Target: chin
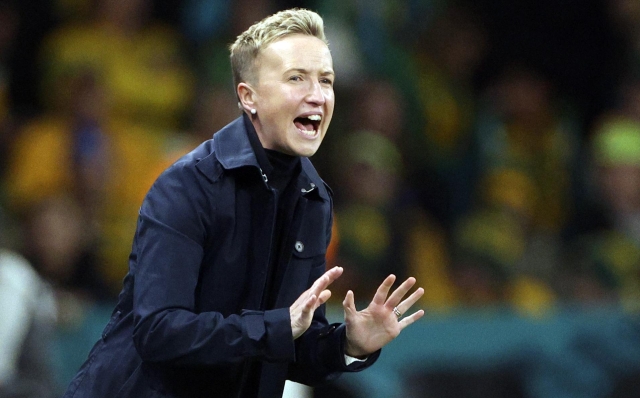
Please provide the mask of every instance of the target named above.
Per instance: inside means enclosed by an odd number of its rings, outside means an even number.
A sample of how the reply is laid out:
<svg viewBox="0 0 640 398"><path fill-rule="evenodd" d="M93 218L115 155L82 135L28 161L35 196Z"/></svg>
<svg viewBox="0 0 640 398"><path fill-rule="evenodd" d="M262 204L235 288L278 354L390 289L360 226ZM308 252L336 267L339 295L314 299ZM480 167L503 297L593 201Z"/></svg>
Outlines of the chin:
<svg viewBox="0 0 640 398"><path fill-rule="evenodd" d="M290 141L286 149L286 153L295 156L306 157L310 157L316 153L320 146L320 143L318 139L312 141L310 140L296 140L292 142Z"/></svg>
<svg viewBox="0 0 640 398"><path fill-rule="evenodd" d="M289 154L294 156L305 157L309 157L313 156L316 152L318 150L301 149L298 149L294 150L288 151Z"/></svg>
<svg viewBox="0 0 640 398"><path fill-rule="evenodd" d="M300 146L296 148L293 148L293 150L297 156L304 157L310 157L314 155L317 151L319 149L319 145L315 145L311 146L308 145L304 146Z"/></svg>

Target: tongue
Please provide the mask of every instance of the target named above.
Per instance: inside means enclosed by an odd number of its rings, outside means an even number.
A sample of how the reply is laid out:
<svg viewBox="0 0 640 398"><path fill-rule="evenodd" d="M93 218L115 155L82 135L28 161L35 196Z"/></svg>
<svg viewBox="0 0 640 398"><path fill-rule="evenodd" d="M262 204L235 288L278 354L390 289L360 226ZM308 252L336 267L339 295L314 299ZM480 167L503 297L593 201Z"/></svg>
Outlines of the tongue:
<svg viewBox="0 0 640 398"><path fill-rule="evenodd" d="M314 130L313 124L307 119L303 119L299 118L294 120L294 123L298 129L303 130L311 131Z"/></svg>

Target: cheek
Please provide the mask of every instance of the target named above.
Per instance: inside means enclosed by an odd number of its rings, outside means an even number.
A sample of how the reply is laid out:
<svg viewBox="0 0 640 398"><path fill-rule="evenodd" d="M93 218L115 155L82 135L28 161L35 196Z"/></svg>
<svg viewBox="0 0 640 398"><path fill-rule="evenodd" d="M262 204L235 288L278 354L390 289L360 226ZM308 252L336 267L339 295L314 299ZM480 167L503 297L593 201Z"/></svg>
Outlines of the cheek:
<svg viewBox="0 0 640 398"><path fill-rule="evenodd" d="M325 94L325 99L327 106L328 109L332 109L330 110L332 111L335 105L335 97L333 91L331 91L331 92L326 95Z"/></svg>
<svg viewBox="0 0 640 398"><path fill-rule="evenodd" d="M329 100L327 101L325 106L326 110L326 113L324 117L325 119L325 125L328 129L328 127L332 119L332 117L335 105L335 100L332 96L329 102Z"/></svg>
<svg viewBox="0 0 640 398"><path fill-rule="evenodd" d="M287 92L282 93L281 100L274 104L275 106L273 110L277 116L276 116L280 123L283 123L288 125L293 123L293 120L297 114L301 101L296 97L295 93Z"/></svg>

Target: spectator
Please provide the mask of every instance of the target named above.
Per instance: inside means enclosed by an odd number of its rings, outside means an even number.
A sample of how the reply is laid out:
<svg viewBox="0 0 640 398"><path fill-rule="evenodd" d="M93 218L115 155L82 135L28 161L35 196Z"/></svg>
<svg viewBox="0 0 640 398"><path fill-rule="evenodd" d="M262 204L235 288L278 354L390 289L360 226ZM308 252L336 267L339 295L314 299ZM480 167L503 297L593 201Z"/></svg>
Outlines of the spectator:
<svg viewBox="0 0 640 398"><path fill-rule="evenodd" d="M52 347L53 329L56 317L56 309L54 297L50 288L23 257L3 247L0 251L0 299L4 307L0 321L0 396L4 398L45 398L54 397L56 393L54 375L50 355ZM0 223L0 228L4 227L4 218Z"/></svg>
<svg viewBox="0 0 640 398"><path fill-rule="evenodd" d="M575 240L576 255L568 265L566 279L567 299L575 300L585 303L619 300L628 309L640 309L640 224L640 122L620 114L606 117L597 128L592 138L591 143L595 189L591 213L583 216L590 219L600 219L600 223L594 223Z"/></svg>
<svg viewBox="0 0 640 398"><path fill-rule="evenodd" d="M439 220L446 225L453 225L457 217L469 210L475 176L474 163L475 147L473 132L476 122L477 105L473 82L476 72L485 55L486 37L481 21L471 10L460 6L450 5L437 13L431 22L412 44L413 48L411 60L416 72L415 83L417 90L415 101L418 107L412 115L412 121L405 137L404 149L410 166L408 177L416 188L425 207Z"/></svg>
<svg viewBox="0 0 640 398"><path fill-rule="evenodd" d="M554 280L561 254L563 234L567 228L573 212L574 171L578 163L579 137L574 118L561 101L550 82L541 75L525 65L507 67L486 91L477 130L478 150L478 182L477 193L483 202L480 206L497 207L501 210L515 214L524 231L525 240L523 257L516 262L514 272L532 276L548 283Z"/></svg>
<svg viewBox="0 0 640 398"><path fill-rule="evenodd" d="M186 145L179 147L174 144L173 133L155 133L122 119L110 117L104 88L91 72L87 71L69 81L67 101L59 100L57 112L49 112L31 120L20 130L10 153L6 178L8 209L24 220L41 203L53 197L71 194L80 205L87 218L85 234L97 240L99 271L113 289L112 294L116 295L126 270L126 259L130 249L131 229L135 222L138 209L145 191L159 173L160 167L184 153Z"/></svg>
<svg viewBox="0 0 640 398"><path fill-rule="evenodd" d="M235 97L233 87L232 74L228 59L228 47L245 28L275 11L276 7L272 0L242 0L234 1L188 0L185 4L181 22L184 35L192 41L194 53L194 64L201 86L224 90Z"/></svg>
<svg viewBox="0 0 640 398"><path fill-rule="evenodd" d="M516 213L497 206L492 207L485 205L462 217L453 230L451 269L453 284L458 297L458 303L462 306L472 308L507 306L526 314L538 316L543 314L555 304L556 298L551 286L542 279L530 273L521 271L530 237L522 218Z"/></svg>
<svg viewBox="0 0 640 398"><path fill-rule="evenodd" d="M334 283L337 297L346 292L346 288L363 291L366 297L374 295L378 278L392 272L400 278L408 275L419 274L425 278L425 292L421 304L433 309L448 309L454 304L447 270L445 241L441 229L413 201L403 181L402 159L399 150L387 137L377 132L364 130L350 133L338 141L338 147L343 149L337 152L334 166L338 170L350 170L350 173L340 173L337 179L340 195L336 197L336 217L339 235L336 263L345 269L343 277Z"/></svg>
<svg viewBox="0 0 640 398"><path fill-rule="evenodd" d="M69 305L61 305L61 322L67 319L65 311L80 307L72 302L89 303L96 301L107 301L115 299L99 274L95 245L95 237L87 233L87 225L90 224L77 201L70 197L61 196L47 199L42 202L30 212L27 222L24 250L34 267L56 290L58 300Z"/></svg>
<svg viewBox="0 0 640 398"><path fill-rule="evenodd" d="M183 58L180 36L170 27L150 19L151 0L94 0L92 20L64 25L49 35L44 42L42 50L43 76L43 92L46 102L50 107L70 94L68 87L69 80L89 69L95 74L100 85L105 88L105 98L108 103L109 116L115 116L143 126L159 129L175 129L181 123L192 97L193 77Z"/></svg>

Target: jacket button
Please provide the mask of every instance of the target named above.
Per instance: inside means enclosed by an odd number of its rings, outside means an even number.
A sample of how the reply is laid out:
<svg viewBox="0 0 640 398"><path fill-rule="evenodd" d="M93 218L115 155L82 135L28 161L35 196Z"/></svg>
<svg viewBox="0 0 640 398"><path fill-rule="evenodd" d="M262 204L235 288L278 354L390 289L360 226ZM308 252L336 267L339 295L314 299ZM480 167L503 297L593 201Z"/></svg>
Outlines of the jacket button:
<svg viewBox="0 0 640 398"><path fill-rule="evenodd" d="M298 252L302 252L304 249L304 245L301 241L297 241L295 244L295 250Z"/></svg>

